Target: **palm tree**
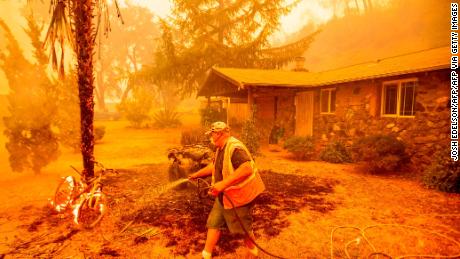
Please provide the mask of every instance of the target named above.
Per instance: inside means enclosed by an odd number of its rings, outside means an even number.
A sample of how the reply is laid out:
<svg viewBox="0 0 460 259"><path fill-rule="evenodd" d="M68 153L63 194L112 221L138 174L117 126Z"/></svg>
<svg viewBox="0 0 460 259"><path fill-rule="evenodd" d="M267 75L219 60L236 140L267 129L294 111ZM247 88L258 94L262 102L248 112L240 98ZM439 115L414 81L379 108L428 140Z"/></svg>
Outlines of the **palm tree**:
<svg viewBox="0 0 460 259"><path fill-rule="evenodd" d="M45 40L45 47L50 48L50 54L53 67L57 69L62 78L64 75L64 57L65 47L68 43L75 52L77 59L77 67L79 98L80 104L81 150L83 161L83 176L85 180L94 176L94 138L93 125L94 111L94 75L93 60L95 44L95 40L102 21L106 21L105 26L105 34L111 29L108 23L108 8L106 0L51 0L52 16ZM56 53L56 45L60 45L61 53L60 61L58 66L58 59ZM117 1L114 1L120 20L121 17L118 6Z"/></svg>

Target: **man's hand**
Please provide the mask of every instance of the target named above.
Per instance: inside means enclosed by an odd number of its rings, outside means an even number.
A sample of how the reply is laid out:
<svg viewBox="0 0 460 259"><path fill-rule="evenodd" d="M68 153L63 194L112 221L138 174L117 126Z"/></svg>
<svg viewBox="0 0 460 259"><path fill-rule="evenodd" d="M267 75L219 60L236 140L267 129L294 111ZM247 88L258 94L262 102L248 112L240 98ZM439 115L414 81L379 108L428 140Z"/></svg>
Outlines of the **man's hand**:
<svg viewBox="0 0 460 259"><path fill-rule="evenodd" d="M193 173L193 174L188 175L188 179L190 180L194 180L199 177L195 174L197 173Z"/></svg>
<svg viewBox="0 0 460 259"><path fill-rule="evenodd" d="M217 196L220 192L224 191L227 187L226 186L223 182L224 181L221 181L211 186L208 192L210 194L214 196Z"/></svg>

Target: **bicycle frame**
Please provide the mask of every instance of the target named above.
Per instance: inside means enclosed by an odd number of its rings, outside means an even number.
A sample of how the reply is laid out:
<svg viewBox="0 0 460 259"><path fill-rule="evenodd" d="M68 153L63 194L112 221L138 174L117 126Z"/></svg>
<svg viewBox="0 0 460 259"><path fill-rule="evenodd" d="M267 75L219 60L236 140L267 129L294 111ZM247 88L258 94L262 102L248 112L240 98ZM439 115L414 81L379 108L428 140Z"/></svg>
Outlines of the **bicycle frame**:
<svg viewBox="0 0 460 259"><path fill-rule="evenodd" d="M71 210L74 218L73 220L75 224L80 225L81 223L81 219L89 215L82 215L85 214L89 214L84 209L89 209L92 211L96 211L97 216L95 220L86 227L90 228L94 227L102 218L106 211L106 207L104 203L105 195L102 191L103 186L101 182L102 176L106 170L102 165L98 163L101 166L100 175L88 181L76 181L73 176L68 176L63 178L56 191L54 201L51 201L52 206L59 212L69 209ZM68 195L61 202L62 194ZM77 170L75 170L80 174Z"/></svg>

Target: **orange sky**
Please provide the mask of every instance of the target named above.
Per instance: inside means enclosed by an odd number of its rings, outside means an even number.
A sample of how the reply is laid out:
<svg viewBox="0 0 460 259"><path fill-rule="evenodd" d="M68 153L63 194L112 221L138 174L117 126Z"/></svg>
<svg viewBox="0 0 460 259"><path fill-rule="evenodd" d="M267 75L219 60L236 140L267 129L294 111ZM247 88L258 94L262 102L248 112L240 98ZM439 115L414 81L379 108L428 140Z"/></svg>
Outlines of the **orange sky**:
<svg viewBox="0 0 460 259"><path fill-rule="evenodd" d="M275 34L273 40L278 42L287 36L299 30L304 25L310 21L317 23L323 23L332 17L332 10L326 9L320 5L321 0L302 0L290 14L282 18L280 31ZM13 32L23 48L26 58L32 59L31 46L28 38L22 29L26 26L26 21L21 15L19 10L26 2L26 0L0 0L0 18L4 20ZM156 14L162 17L166 17L170 14L171 4L170 0L119 0L120 4L123 5L125 1L129 1L132 3L147 7L150 9ZM3 71L0 70L0 94L8 94L8 83L4 75ZM4 48L5 40L3 33L0 33L0 48Z"/></svg>

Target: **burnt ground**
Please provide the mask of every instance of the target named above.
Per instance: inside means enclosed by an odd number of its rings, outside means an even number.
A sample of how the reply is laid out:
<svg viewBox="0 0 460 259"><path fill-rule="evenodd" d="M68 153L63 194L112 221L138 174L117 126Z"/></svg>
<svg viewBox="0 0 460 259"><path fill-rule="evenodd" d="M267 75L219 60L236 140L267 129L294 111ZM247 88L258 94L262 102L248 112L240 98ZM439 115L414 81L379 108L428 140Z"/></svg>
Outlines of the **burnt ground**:
<svg viewBox="0 0 460 259"><path fill-rule="evenodd" d="M147 224L159 228L167 238L166 247L173 247L173 254L184 255L201 251L206 237L206 221L213 202L212 197L206 198L198 198L196 187L190 185L185 188L176 188L161 195L156 199L152 199L150 203L122 216L119 221L124 222L133 221L138 224ZM270 237L277 236L283 228L289 227L288 215L299 211L303 208L320 211L325 214L335 208L335 204L324 201L324 196L332 192L336 181L320 181L313 177L280 174L272 171L262 171L261 175L265 182L267 190L257 199L253 214L254 220L254 230L256 237L261 235ZM234 252L239 245L240 236L224 232L216 255ZM143 193L155 193L155 184L144 189Z"/></svg>
<svg viewBox="0 0 460 259"><path fill-rule="evenodd" d="M460 232L460 194L450 194L427 189L416 178L422 172L410 171L389 175L371 175L358 164L333 164L317 161L293 161L287 152L270 152L262 149L262 156L257 161L258 168L262 170L270 196L262 196L266 205L255 209L255 229L258 243L272 253L290 258L332 258L346 258L345 246L352 258L367 258L372 251L384 252L395 258L406 254L460 257ZM18 175L8 174L6 153L0 153L0 160L3 166L0 181L0 258L164 258L184 258L179 255L191 250L185 257L198 259L201 254L192 252L204 246L204 232L200 231L204 224L196 224L186 229L178 226L192 223L186 220L182 223L175 219L195 215L204 221L208 208L190 192L189 204L191 209L207 211L201 215L197 212L174 211L173 208L182 208L188 203L177 199L182 195L187 195L187 191L157 193L166 182L168 168L167 149L180 143L180 129L172 130L130 129L126 121L103 122L108 127L103 142L98 145L96 157L108 168L123 168L118 175L108 174L104 191L108 196L108 213L96 228L87 230L75 226L69 214L57 214L45 206L58 184L58 178L74 172L68 166L81 164L81 155L67 152L56 162L50 165L42 175L24 174ZM225 234L222 238L232 243L219 242L218 259L243 258L246 254L246 248L242 247L231 253L239 243L236 238ZM365 230L367 238L375 250L359 235L358 229ZM190 231L198 236L188 238L184 231ZM166 214L154 214L161 209L168 210ZM159 206L170 200L167 208ZM0 134L0 145L6 140ZM297 184L300 178L306 186ZM174 227L160 226L161 222ZM288 186L299 190L287 190ZM361 237L361 243L353 242Z"/></svg>
<svg viewBox="0 0 460 259"><path fill-rule="evenodd" d="M276 254L297 258L302 257L326 258L332 251L335 258L346 258L346 246L354 258L369 255L373 250L371 244L379 251L392 255L422 254L451 256L459 253L460 246L454 242L460 237L460 226L459 222L460 200L457 194L445 194L422 189L415 182L389 177L376 177L360 173L354 165L339 165L311 162L306 166L301 162L274 159L270 165L268 161L262 161L265 166L273 169L260 170L267 189L258 199L254 209L254 230L257 239L263 247ZM59 214L42 202L37 205L27 206L0 215L0 224L2 236L0 258L36 257L53 258L108 258L112 257L133 258L143 257L152 258L167 258L173 256L195 257L202 250L205 241L207 216L212 206L212 199L198 197L195 186L168 188L167 173L168 163L157 164L147 164L129 169L118 169L118 174L106 175L104 191L108 197L109 212L98 226L89 230L76 226L71 215L67 213ZM224 232L214 255L223 258L234 258L243 254L241 237ZM359 235L359 230L365 230L369 244ZM361 237L361 243L353 242ZM15 234L7 235L8 230ZM286 170L286 174L277 173Z"/></svg>
<svg viewBox="0 0 460 259"><path fill-rule="evenodd" d="M196 187L187 183L171 189L167 188L167 175L163 173L167 171L167 164L143 165L133 169L119 169L117 174L108 175L105 179L104 191L107 195L110 212L94 230L88 230L77 227L72 223L72 215L68 213L56 213L50 206L38 207L28 206L21 209L20 218L28 223L18 226L23 234L14 238L9 244L10 250L5 254L15 256L54 256L60 254L63 249L77 240L98 237L102 238L96 248L84 243L78 250L86 256L115 256L130 257L131 252L126 251L126 246L135 251L136 246L148 244L156 235L161 235L162 245L170 249L170 253L184 256L196 253L202 250L206 236L206 221L213 202L212 197L202 198L198 196ZM267 170L260 173L266 185L266 191L258 197L253 211L254 223L253 227L256 238L263 237L269 238L278 236L282 230L290 226L288 216L304 209L312 210L322 213L328 213L334 210L337 204L325 200L326 196L334 191L334 187L339 181L306 176L288 175ZM214 255L222 255L233 253L241 244L241 236L224 232ZM98 232L106 233L98 236Z"/></svg>

